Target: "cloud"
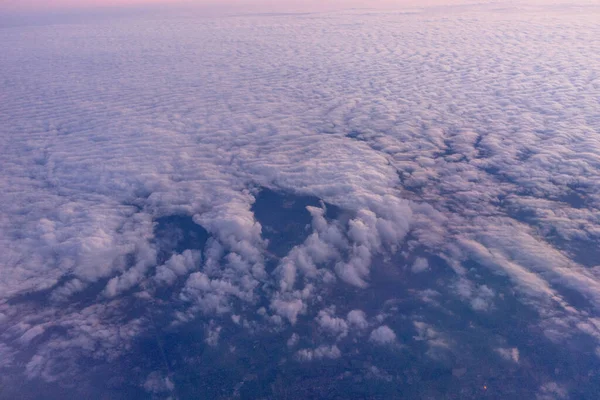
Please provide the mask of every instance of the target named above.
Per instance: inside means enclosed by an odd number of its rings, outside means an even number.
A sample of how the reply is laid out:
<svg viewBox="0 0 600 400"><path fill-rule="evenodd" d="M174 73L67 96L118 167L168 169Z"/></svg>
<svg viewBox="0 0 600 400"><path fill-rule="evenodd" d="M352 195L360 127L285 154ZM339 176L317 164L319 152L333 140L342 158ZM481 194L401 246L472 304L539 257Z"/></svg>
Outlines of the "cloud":
<svg viewBox="0 0 600 400"><path fill-rule="evenodd" d="M218 345L222 328L222 327L217 325L212 319L210 323L206 329L206 335L205 342L210 346L214 347Z"/></svg>
<svg viewBox="0 0 600 400"><path fill-rule="evenodd" d="M368 323L366 318L366 314L361 310L351 310L348 314L346 319L349 326L359 330L363 330L368 327Z"/></svg>
<svg viewBox="0 0 600 400"><path fill-rule="evenodd" d="M175 387L171 380L167 377L163 377L160 372L155 371L149 374L146 380L143 385L143 388L148 392L155 393L159 393L172 392Z"/></svg>
<svg viewBox="0 0 600 400"><path fill-rule="evenodd" d="M287 342L287 346L291 348L296 346L298 344L299 340L299 335L295 333L293 333L290 337Z"/></svg>
<svg viewBox="0 0 600 400"><path fill-rule="evenodd" d="M392 329L385 325L383 325L373 330L370 335L369 340L374 343L381 345L391 344L396 341L396 335Z"/></svg>
<svg viewBox="0 0 600 400"><path fill-rule="evenodd" d="M564 386L556 382L547 382L540 387L536 397L539 400L552 400L567 399L569 398L568 393Z"/></svg>
<svg viewBox="0 0 600 400"><path fill-rule="evenodd" d="M420 257L416 259L412 265L411 270L414 273L420 273L425 271L429 268L429 264L427 260L427 259Z"/></svg>
<svg viewBox="0 0 600 400"><path fill-rule="evenodd" d="M317 318L316 317L317 322L322 330L332 335L340 337L345 337L348 333L348 324L343 318L335 317L335 307L332 307L319 311Z"/></svg>
<svg viewBox="0 0 600 400"><path fill-rule="evenodd" d="M199 251L189 250L189 249L180 254L175 254L164 264L158 267L157 267L154 279L160 284L164 284L169 285L174 283L177 278L186 275L198 267L201 261L201 254Z"/></svg>
<svg viewBox="0 0 600 400"><path fill-rule="evenodd" d="M305 305L301 299L295 299L287 301L279 299L274 299L271 304L271 308L279 315L283 317L287 318L292 325L297 322L298 315L302 313L305 309Z"/></svg>
<svg viewBox="0 0 600 400"><path fill-rule="evenodd" d="M23 344L28 344L36 337L44 333L45 329L44 326L38 325L29 329L19 338L19 342Z"/></svg>
<svg viewBox="0 0 600 400"><path fill-rule="evenodd" d="M14 358L15 351L11 348L8 346L4 344L0 344L0 368L6 368L12 365Z"/></svg>
<svg viewBox="0 0 600 400"><path fill-rule="evenodd" d="M444 334L440 332L430 325L422 321L412 321L418 335L413 338L417 341L422 341L426 343L428 348L426 355L430 358L437 361L442 361L446 359L447 355L453 348L451 340Z"/></svg>
<svg viewBox="0 0 600 400"><path fill-rule="evenodd" d="M513 361L513 362L518 364L520 358L519 354L519 350L516 348L500 348L496 349L496 351L502 358L508 361Z"/></svg>
<svg viewBox="0 0 600 400"><path fill-rule="evenodd" d="M341 352L336 345L329 346L325 345L321 345L315 349L302 349L297 352L296 355L297 360L304 362L308 362L316 360L325 359L336 359L341 357Z"/></svg>
<svg viewBox="0 0 600 400"><path fill-rule="evenodd" d="M355 335L367 335L374 344L391 344L407 334L395 320L420 313L413 327L431 362L458 348L470 356L478 350L463 337L451 335L453 322L482 336L488 316L505 335L526 315L528 340L548 338L557 349L570 340L579 340L572 360L588 358L600 346L600 278L597 247L600 239L599 128L597 114L599 35L595 7L562 15L565 7L515 9L481 6L405 13L358 10L320 15L270 15L204 19L138 16L86 23L1 29L0 144L0 366L15 375L58 381L81 374L79 360L118 360L157 323L171 334L186 323L208 324L202 346L237 345L250 335L277 334L282 348L309 345L294 354L301 361L337 359L352 341L354 357L364 351ZM261 188L318 200L305 208L311 219L289 229L299 231L281 255L271 253L266 233L270 227L252 211ZM189 233L205 230L206 240L181 240L177 230L157 233L158 220L179 217L189 222ZM482 342L502 358L517 363L524 343L505 344ZM144 371L148 391L169 389L164 377ZM539 396L556 396L568 390L549 384ZM393 298L399 298L395 309L380 310ZM318 332L308 345L310 328Z"/></svg>
<svg viewBox="0 0 600 400"><path fill-rule="evenodd" d="M215 313L220 314L231 310L230 303L232 297L244 299L244 293L241 292L240 289L227 280L211 279L205 274L201 272L195 272L189 276L184 289L181 295L182 300L191 302L202 310L207 313Z"/></svg>
<svg viewBox="0 0 600 400"><path fill-rule="evenodd" d="M470 281L463 278L460 278L455 285L455 289L458 295L462 298L469 301L470 306L477 311L487 311L492 307L495 295L495 292L486 285L481 285L477 286Z"/></svg>

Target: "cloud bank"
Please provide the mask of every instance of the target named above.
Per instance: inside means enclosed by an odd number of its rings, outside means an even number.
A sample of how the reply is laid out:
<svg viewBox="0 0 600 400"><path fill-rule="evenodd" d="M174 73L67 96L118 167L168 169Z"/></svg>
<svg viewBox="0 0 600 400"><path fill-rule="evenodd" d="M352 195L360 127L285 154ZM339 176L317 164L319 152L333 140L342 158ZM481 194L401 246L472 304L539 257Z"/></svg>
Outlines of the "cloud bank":
<svg viewBox="0 0 600 400"><path fill-rule="evenodd" d="M588 395L553 375L556 359L593 370L600 359L600 251L600 151L598 107L600 96L600 36L597 9L553 8L515 12L513 8L467 8L449 13L439 9L407 13L354 11L316 15L269 15L205 19L140 17L73 24L1 28L0 93L0 367L8 396L21 390L20 379L59 385L88 377L81 365L123 365L151 339L156 357L132 382L154 396L186 390L177 366L235 365L249 355L259 363L309 369L318 362L333 370L351 358L361 379L380 379L397 388L438 367L481 388L475 368L511 368L503 389L542 398ZM527 373L519 367L542 365L527 387L515 383ZM230 394L251 386L251 374L241 373ZM434 382L415 389L445 392ZM279 356L260 360L257 351ZM339 379L360 379L340 372ZM185 351L170 343L186 343Z"/></svg>

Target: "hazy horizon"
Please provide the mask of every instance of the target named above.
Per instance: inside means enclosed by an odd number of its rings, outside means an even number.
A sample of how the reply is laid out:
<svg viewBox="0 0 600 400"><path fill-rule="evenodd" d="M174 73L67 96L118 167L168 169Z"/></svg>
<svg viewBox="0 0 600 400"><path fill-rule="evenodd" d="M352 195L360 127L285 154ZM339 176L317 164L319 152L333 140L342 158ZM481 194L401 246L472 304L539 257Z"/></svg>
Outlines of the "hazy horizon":
<svg viewBox="0 0 600 400"><path fill-rule="evenodd" d="M111 8L152 7L174 8L183 7L195 7L200 9L241 10L264 10L313 11L336 10L352 8L377 8L388 9L415 8L438 6L477 5L489 4L510 5L526 4L530 5L549 4L574 4L575 2L566 3L561 1L551 0L446 0L375 0L371 1L361 0L300 0L287 1L265 0L227 0L223 1L207 0L179 0L173 1L161 0L27 0L6 0L0 3L0 12L33 12L98 10ZM579 0L575 4L592 4L598 3L594 0Z"/></svg>

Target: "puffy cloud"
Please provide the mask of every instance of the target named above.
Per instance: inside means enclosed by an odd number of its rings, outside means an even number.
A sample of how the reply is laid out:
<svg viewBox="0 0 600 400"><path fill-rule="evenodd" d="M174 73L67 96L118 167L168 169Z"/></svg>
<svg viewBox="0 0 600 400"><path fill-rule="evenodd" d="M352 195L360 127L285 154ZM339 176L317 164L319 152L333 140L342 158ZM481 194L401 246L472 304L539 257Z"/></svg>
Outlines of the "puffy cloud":
<svg viewBox="0 0 600 400"><path fill-rule="evenodd" d="M143 388L148 392L157 394L159 393L172 392L175 387L172 381L167 377L163 377L160 372L156 372L156 371L149 374L147 378L143 384Z"/></svg>
<svg viewBox="0 0 600 400"><path fill-rule="evenodd" d="M164 264L158 267L157 267L154 279L159 283L166 284L173 284L177 278L186 275L195 269L197 269L201 261L201 255L199 251L189 250L189 249L180 254L175 254Z"/></svg>
<svg viewBox="0 0 600 400"><path fill-rule="evenodd" d="M353 328L360 330L364 330L368 327L368 323L366 318L366 314L361 310L351 310L347 315L346 320L348 325Z"/></svg>
<svg viewBox="0 0 600 400"><path fill-rule="evenodd" d="M385 325L383 325L373 330L369 336L369 340L377 344L383 345L388 344L393 344L396 340L396 335L392 329Z"/></svg>
<svg viewBox="0 0 600 400"><path fill-rule="evenodd" d="M212 320L211 319L210 323L206 329L206 335L205 342L210 346L214 347L218 345L222 328L222 327L218 325Z"/></svg>
<svg viewBox="0 0 600 400"><path fill-rule="evenodd" d="M299 335L295 333L293 333L290 337L287 342L287 346L291 348L296 346L298 344L299 340Z"/></svg>
<svg viewBox="0 0 600 400"><path fill-rule="evenodd" d="M476 285L472 282L464 278L459 278L455 285L455 289L458 295L464 299L468 300L471 307L477 311L487 311L492 306L495 295L495 292L486 285Z"/></svg>
<svg viewBox="0 0 600 400"><path fill-rule="evenodd" d="M496 349L496 351L501 357L508 361L512 361L515 363L519 363L520 355L519 357L519 352L518 348L500 348Z"/></svg>
<svg viewBox="0 0 600 400"><path fill-rule="evenodd" d="M298 318L299 314L303 313L306 307L302 300L300 299L285 300L279 299L274 299L271 303L271 309L273 309L277 315L279 315L289 320L292 325L296 323Z"/></svg>
<svg viewBox="0 0 600 400"><path fill-rule="evenodd" d="M426 354L429 357L434 360L443 360L448 352L452 349L452 343L445 335L434 328L430 325L422 321L413 321L413 324L417 332L417 336L414 337L415 340L425 342L428 347Z"/></svg>
<svg viewBox="0 0 600 400"><path fill-rule="evenodd" d="M324 216L326 211L325 207L316 207L308 206L307 209L312 217L312 225L314 232L307 238L303 244L294 247L281 261L276 270L276 274L279 280L280 291L292 291L295 286L298 273L307 279L316 279L320 278L325 279L331 273L319 267L326 263L341 257L340 252L344 251L348 248L348 243L339 225L334 222L332 223L328 222Z"/></svg>
<svg viewBox="0 0 600 400"><path fill-rule="evenodd" d="M348 333L348 324L343 318L335 317L335 307L331 307L320 311L319 312L316 320L322 330L332 335L340 337L345 337Z"/></svg>
<svg viewBox="0 0 600 400"><path fill-rule="evenodd" d="M326 345L322 345L314 349L302 349L297 352L296 355L297 360L304 362L309 362L314 360L327 359L335 359L340 358L342 354L338 347L335 345L330 346Z"/></svg>
<svg viewBox="0 0 600 400"><path fill-rule="evenodd" d="M420 273L425 271L429 268L429 264L426 258L418 257L414 262L411 267L411 271L414 273Z"/></svg>
<svg viewBox="0 0 600 400"><path fill-rule="evenodd" d="M237 287L227 280L215 279L211 279L205 274L201 272L194 272L189 276L184 289L180 296L182 300L192 302L192 304L207 313L215 313L220 314L231 310L230 303L232 296L241 299L246 299L246 294Z"/></svg>
<svg viewBox="0 0 600 400"><path fill-rule="evenodd" d="M350 258L348 262L340 262L335 265L335 270L340 279L349 284L360 288L364 288L368 285L366 281L368 278L372 256L369 248L363 245L353 246L350 254Z"/></svg>

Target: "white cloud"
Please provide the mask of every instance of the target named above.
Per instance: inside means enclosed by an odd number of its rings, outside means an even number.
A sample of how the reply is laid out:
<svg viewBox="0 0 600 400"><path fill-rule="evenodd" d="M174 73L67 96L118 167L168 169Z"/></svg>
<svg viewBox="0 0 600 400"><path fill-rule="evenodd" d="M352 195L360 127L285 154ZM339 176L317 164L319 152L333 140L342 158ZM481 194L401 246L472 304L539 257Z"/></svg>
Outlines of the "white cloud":
<svg viewBox="0 0 600 400"><path fill-rule="evenodd" d="M419 257L414 261L414 262L410 270L414 273L420 273L425 271L429 268L429 264L427 260L427 259Z"/></svg>
<svg viewBox="0 0 600 400"><path fill-rule="evenodd" d="M322 330L332 335L342 338L348 335L348 326L347 322L343 318L335 317L335 307L331 307L320 311L319 312L316 320Z"/></svg>
<svg viewBox="0 0 600 400"><path fill-rule="evenodd" d="M182 300L191 302L206 313L215 313L220 314L231 310L230 303L232 297L236 297L241 299L245 299L246 294L241 291L239 287L226 280L214 279L210 279L207 275L202 272L194 272L189 277L186 283L184 290L180 296Z"/></svg>
<svg viewBox="0 0 600 400"><path fill-rule="evenodd" d="M393 344L396 340L396 335L392 329L385 325L383 325L373 330L369 336L369 340L377 344L383 345L388 344Z"/></svg>
<svg viewBox="0 0 600 400"><path fill-rule="evenodd" d="M501 357L508 361L513 361L513 362L518 364L519 362L520 357L518 348L497 348L496 351Z"/></svg>
<svg viewBox="0 0 600 400"><path fill-rule="evenodd" d="M44 333L45 329L43 325L37 325L27 330L19 339L19 341L23 344L28 344L36 337Z"/></svg>
<svg viewBox="0 0 600 400"><path fill-rule="evenodd" d="M462 298L469 301L470 307L477 311L488 311L492 306L495 295L495 292L486 285L477 285L470 281L462 277L458 279L455 285L455 289L458 295Z"/></svg>
<svg viewBox="0 0 600 400"><path fill-rule="evenodd" d="M0 30L3 57L0 61L0 187L0 364L23 365L26 375L55 381L76 372L77 364L59 374L58 358L116 359L147 326L146 317L129 318L130 299L159 308L164 304L154 294L173 291L168 304L177 310L163 318L176 322L212 317L217 325L206 334L215 345L225 322L253 331L266 322L285 330L287 324L316 323L321 331L340 338L371 327L363 310L351 310L344 319L326 306L348 307L332 294L334 288L349 296L373 286L374 264L394 273L399 249L411 260L423 250L432 257L415 259L410 270L438 272L434 254L450 266L452 276L439 287L436 275L428 289L410 287L408 293L422 300L422 307L444 308L446 288L477 312L494 313L510 295L542 316L530 322L556 343L583 333L600 345L600 327L596 316L600 302L600 274L595 270L600 229L599 139L597 111L599 36L596 14L574 10L555 20L562 7L516 16L510 9L499 12L414 13L354 12L323 15L220 18L201 25L188 18L116 20L95 24L68 24ZM306 207L312 219L305 239L280 260L268 253L264 228L251 210L260 186L320 199L341 209L342 216L334 222L323 205ZM204 248L179 250L160 263L154 229L158 217L187 215L211 234ZM417 338L427 342L432 357L453 347L443 328L416 322ZM340 349L314 342L314 349L299 350L298 359L340 358ZM369 333L375 343L396 342L395 333L384 325ZM499 348L497 354L519 360L512 349ZM563 393L548 386L540 395ZM502 286L486 275L509 279Z"/></svg>
<svg viewBox="0 0 600 400"><path fill-rule="evenodd" d="M290 337L287 342L287 346L291 348L296 346L298 344L299 340L299 335L295 333L293 333Z"/></svg>
<svg viewBox="0 0 600 400"><path fill-rule="evenodd" d="M440 332L430 325L422 321L413 321L413 324L417 332L417 336L414 337L415 340L425 342L428 347L426 354L428 357L434 360L443 360L448 352L452 350L452 343L446 335Z"/></svg>
<svg viewBox="0 0 600 400"><path fill-rule="evenodd" d="M168 285L174 283L177 278L185 275L198 268L201 261L201 255L199 251L189 250L189 249L180 254L175 254L164 264L158 267L157 267L154 279L159 283L166 284Z"/></svg>
<svg viewBox="0 0 600 400"><path fill-rule="evenodd" d="M210 323L206 329L206 335L205 342L210 346L214 347L218 345L222 328L222 327L218 325L212 320L211 319Z"/></svg>
<svg viewBox="0 0 600 400"><path fill-rule="evenodd" d="M175 387L172 381L167 377L163 377L160 372L155 371L149 374L142 387L148 392L157 394L159 393L172 392Z"/></svg>
<svg viewBox="0 0 600 400"><path fill-rule="evenodd" d="M287 301L279 299L274 299L271 303L271 307L275 312L275 313L283 317L287 318L292 325L296 323L299 314L303 313L305 309L305 305L301 299L295 299Z"/></svg>
<svg viewBox="0 0 600 400"><path fill-rule="evenodd" d="M296 355L297 360L304 362L309 362L314 360L325 359L336 359L341 357L341 352L336 345L329 346L327 345L323 345L313 349L302 349L297 352Z"/></svg>
<svg viewBox="0 0 600 400"><path fill-rule="evenodd" d="M368 323L366 318L366 314L361 310L351 310L348 314L346 319L349 326L356 329L360 330L364 330L368 327Z"/></svg>

